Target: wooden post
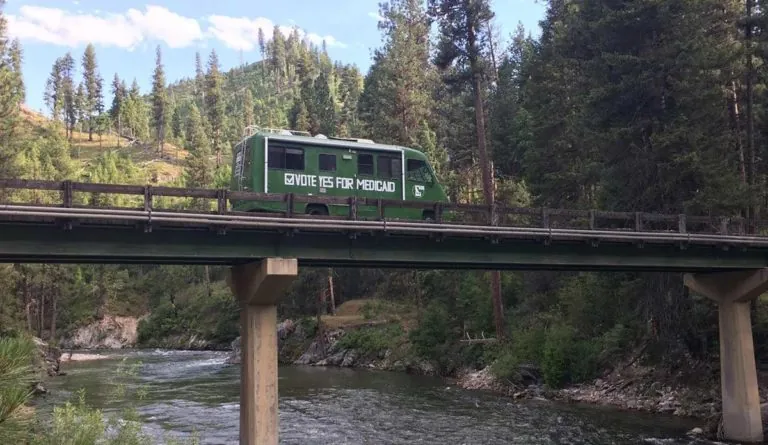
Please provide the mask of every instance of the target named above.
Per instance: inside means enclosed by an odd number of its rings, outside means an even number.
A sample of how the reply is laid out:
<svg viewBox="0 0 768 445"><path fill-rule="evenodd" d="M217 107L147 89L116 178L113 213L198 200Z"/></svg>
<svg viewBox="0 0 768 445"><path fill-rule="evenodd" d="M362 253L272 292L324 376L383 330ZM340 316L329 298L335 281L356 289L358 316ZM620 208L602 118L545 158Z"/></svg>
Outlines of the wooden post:
<svg viewBox="0 0 768 445"><path fill-rule="evenodd" d="M719 331L723 427L724 439L749 443L758 443L763 441L763 432L750 313L750 301L758 297L768 289L768 269L697 275L686 274L684 284L692 290L717 302L719 307Z"/></svg>
<svg viewBox="0 0 768 445"><path fill-rule="evenodd" d="M277 334L277 301L298 274L297 259L268 258L258 263L234 266L229 277L229 284L241 306L241 343L242 347L241 370L240 413L240 445L277 445L279 429L278 418Z"/></svg>

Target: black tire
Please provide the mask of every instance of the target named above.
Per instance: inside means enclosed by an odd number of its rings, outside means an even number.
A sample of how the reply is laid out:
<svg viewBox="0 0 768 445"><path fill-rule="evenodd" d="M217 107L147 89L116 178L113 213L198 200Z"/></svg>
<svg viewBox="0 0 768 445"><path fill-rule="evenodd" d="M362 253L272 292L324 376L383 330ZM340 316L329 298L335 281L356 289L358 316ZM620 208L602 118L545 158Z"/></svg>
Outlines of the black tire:
<svg viewBox="0 0 768 445"><path fill-rule="evenodd" d="M434 223L435 221L434 212L430 211L425 211L422 216L422 220L429 223Z"/></svg>
<svg viewBox="0 0 768 445"><path fill-rule="evenodd" d="M327 216L329 213L327 208L323 205L308 205L306 208L306 214L314 216Z"/></svg>

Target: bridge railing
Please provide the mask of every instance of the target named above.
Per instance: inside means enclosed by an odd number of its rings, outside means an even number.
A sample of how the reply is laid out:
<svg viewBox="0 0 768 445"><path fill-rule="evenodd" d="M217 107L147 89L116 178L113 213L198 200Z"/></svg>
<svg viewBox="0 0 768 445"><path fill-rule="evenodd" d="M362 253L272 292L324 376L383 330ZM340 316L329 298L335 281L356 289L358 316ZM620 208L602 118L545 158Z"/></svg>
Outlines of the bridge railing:
<svg viewBox="0 0 768 445"><path fill-rule="evenodd" d="M156 198L190 198L212 202L203 212L218 214L239 214L228 209L231 201L264 201L284 203L282 215L295 218L314 218L296 211L296 204L307 203L348 206L349 213L345 216L320 216L324 219L348 219L357 220L360 206L376 207L379 220L385 220L385 209L393 207L432 211L436 223L508 226L562 229L602 230L636 232L662 232L731 235L760 234L762 228L768 227L768 222L748 220L738 216L717 216L565 209L508 207L502 204L490 206L485 205L393 200L369 198L319 196L231 191L224 189L204 189L152 186L16 179L0 179L0 199L6 204L19 203L11 191L42 191L58 196L53 205L62 207L109 208L128 208L148 211L159 210L168 211L167 207L159 206ZM139 206L106 207L96 204L94 199L83 198L81 194L96 195L127 195L136 197L135 201ZM24 201L27 205L41 205L44 203ZM199 209L185 211L200 213ZM173 209L182 213L186 210Z"/></svg>

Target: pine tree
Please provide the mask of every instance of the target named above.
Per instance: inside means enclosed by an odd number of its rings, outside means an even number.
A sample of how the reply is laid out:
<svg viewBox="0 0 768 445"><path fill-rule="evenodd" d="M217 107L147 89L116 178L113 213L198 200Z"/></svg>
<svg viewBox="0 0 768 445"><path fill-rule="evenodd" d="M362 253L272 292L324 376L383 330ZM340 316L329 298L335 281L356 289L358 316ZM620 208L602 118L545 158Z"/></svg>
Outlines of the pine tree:
<svg viewBox="0 0 768 445"><path fill-rule="evenodd" d="M262 59L263 60L265 59L266 55L266 41L263 29L260 27L258 30L258 43Z"/></svg>
<svg viewBox="0 0 768 445"><path fill-rule="evenodd" d="M75 121L79 126L79 131L84 132L85 130L85 125L91 126L88 117L88 99L86 91L86 88L82 82L79 83L74 96L74 105Z"/></svg>
<svg viewBox="0 0 768 445"><path fill-rule="evenodd" d="M430 21L421 0L393 0L380 6L380 14L384 19L378 24L384 35L384 46L375 52L373 65L368 75L360 102L361 113L370 137L380 140L407 145L413 145L424 121L429 119L432 107L431 88L433 70L429 60L430 48L429 43Z"/></svg>
<svg viewBox="0 0 768 445"><path fill-rule="evenodd" d="M16 165L15 161L17 141L17 128L19 120L19 106L22 96L18 87L23 84L20 70L16 69L12 50L9 58L7 45L6 22L3 13L4 1L0 0L0 177L12 177L16 172ZM18 55L20 60L21 51L19 47Z"/></svg>
<svg viewBox="0 0 768 445"><path fill-rule="evenodd" d="M13 94L17 99L19 103L23 103L26 99L26 93L22 73L23 51L19 39L14 39L11 44L8 50L8 65L12 73L15 73L15 82L12 84L15 91Z"/></svg>
<svg viewBox="0 0 768 445"><path fill-rule="evenodd" d="M444 78L448 83L469 82L472 93L475 116L475 132L483 184L483 192L486 204L490 206L494 205L494 182L491 164L487 149L485 114L486 79L488 68L484 60L485 47L489 39L487 32L489 23L493 16L488 0L429 0L430 12L438 23L440 35L437 48L436 65L444 72ZM505 334L501 294L500 273L496 271L491 273L495 325L497 337L503 338ZM455 71L450 68L458 70L458 79Z"/></svg>
<svg viewBox="0 0 768 445"><path fill-rule="evenodd" d="M329 77L324 71L314 81L315 86L314 91L314 95L312 103L312 113L313 117L316 121L313 127L317 128L318 132L325 135L331 136L335 135L336 122L334 98L332 96L329 83L330 81Z"/></svg>
<svg viewBox="0 0 768 445"><path fill-rule="evenodd" d="M103 102L103 98L101 97L101 93L103 86L103 82L97 70L97 64L95 50L93 44L88 44L85 50L82 60L83 80L85 87L85 95L83 99L83 112L87 119L89 141L93 141L93 132L95 125L95 117L97 116L99 104Z"/></svg>
<svg viewBox="0 0 768 445"><path fill-rule="evenodd" d="M243 98L243 124L245 128L254 125L254 102L253 95L250 88L246 88Z"/></svg>
<svg viewBox="0 0 768 445"><path fill-rule="evenodd" d="M112 120L116 126L117 134L117 145L119 148L122 137L123 124L122 117L124 112L124 108L127 97L127 89L124 81L121 81L117 73L115 73L111 87L113 98L109 113Z"/></svg>
<svg viewBox="0 0 768 445"><path fill-rule="evenodd" d="M64 89L63 66L62 59L58 58L54 63L52 67L51 72L46 82L46 86L44 94L44 100L46 105L50 111L52 119L56 121L64 121Z"/></svg>
<svg viewBox="0 0 768 445"><path fill-rule="evenodd" d="M527 83L530 76L530 66L534 56L535 44L531 38L527 37L521 23L512 38L508 51L502 56L498 74L496 88L491 97L489 106L490 110L489 128L494 165L501 174L519 178L524 174L523 161L528 151L533 148L533 138L531 116L524 106Z"/></svg>
<svg viewBox="0 0 768 445"><path fill-rule="evenodd" d="M73 136L74 127L77 122L78 116L78 107L76 97L76 91L74 79L75 61L69 51L61 60L61 70L62 80L61 87L63 99L63 105L65 120L68 130L68 138L71 140Z"/></svg>
<svg viewBox="0 0 768 445"><path fill-rule="evenodd" d="M214 49L209 56L208 69L206 76L206 110L210 127L210 138L212 142L212 147L216 157L216 167L219 168L222 162L222 148L224 144L223 135L225 124L225 106L222 94L222 76L219 70L219 64L218 57Z"/></svg>
<svg viewBox="0 0 768 445"><path fill-rule="evenodd" d="M178 107L174 107L171 124L172 135L177 144L184 139L184 124L183 120L181 106L176 106Z"/></svg>
<svg viewBox="0 0 768 445"><path fill-rule="evenodd" d="M185 160L185 179L187 187L198 188L203 188L210 187L213 182L213 171L210 160L210 152L208 144L208 139L205 133L201 116L197 107L191 103L189 110L186 125L186 146L190 154ZM193 200L193 208L204 210L207 203L203 200Z"/></svg>
<svg viewBox="0 0 768 445"><path fill-rule="evenodd" d="M200 105L204 107L205 101L205 93L206 87L205 74L200 53L196 51L195 56L195 83L194 81L195 95L201 98Z"/></svg>
<svg viewBox="0 0 768 445"><path fill-rule="evenodd" d="M337 119L337 128L336 135L343 137L348 137L360 134L360 126L358 117L359 111L359 101L363 88L363 79L357 67L353 65L339 67L336 71L336 76L339 80L337 99L341 102L341 109Z"/></svg>
<svg viewBox="0 0 768 445"><path fill-rule="evenodd" d="M286 40L282 33L277 25L275 25L273 31L273 37L270 46L270 69L275 79L277 92L280 93L282 88L284 76L286 71Z"/></svg>
<svg viewBox="0 0 768 445"><path fill-rule="evenodd" d="M160 45L156 49L156 66L153 75L153 82L151 95L152 97L152 113L155 138L158 145L158 153L161 158L163 153L167 123L168 109L168 101L165 77Z"/></svg>

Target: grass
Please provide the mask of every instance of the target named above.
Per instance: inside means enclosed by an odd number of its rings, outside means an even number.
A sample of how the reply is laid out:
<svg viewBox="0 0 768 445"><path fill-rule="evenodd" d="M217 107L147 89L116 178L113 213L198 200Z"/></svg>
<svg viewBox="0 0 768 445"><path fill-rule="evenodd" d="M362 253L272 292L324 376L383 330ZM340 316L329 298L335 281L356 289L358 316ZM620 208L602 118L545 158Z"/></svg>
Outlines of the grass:
<svg viewBox="0 0 768 445"><path fill-rule="evenodd" d="M131 144L127 138L120 138L115 134L106 133L100 136L94 132L93 140L89 140L88 132L74 131L70 143L73 160L78 161L83 168L93 159L97 157L107 150L114 150L122 154L127 154L134 163L147 172L147 182L159 184L171 182L179 178L183 171L183 161L189 154L187 150L170 143L165 142L163 155L159 156L155 144ZM21 114L25 122L29 124L26 130L32 133L42 133L43 129L50 121L47 117L26 107L22 107Z"/></svg>
<svg viewBox="0 0 768 445"><path fill-rule="evenodd" d="M349 300L338 306L335 315L325 315L321 317L322 322L327 328L336 329L352 328L365 325L376 325L390 323L394 321L400 322L404 325L411 325L410 321L415 319L415 313L410 307L379 299L354 299Z"/></svg>

